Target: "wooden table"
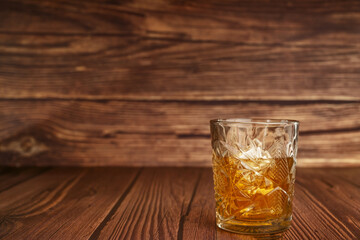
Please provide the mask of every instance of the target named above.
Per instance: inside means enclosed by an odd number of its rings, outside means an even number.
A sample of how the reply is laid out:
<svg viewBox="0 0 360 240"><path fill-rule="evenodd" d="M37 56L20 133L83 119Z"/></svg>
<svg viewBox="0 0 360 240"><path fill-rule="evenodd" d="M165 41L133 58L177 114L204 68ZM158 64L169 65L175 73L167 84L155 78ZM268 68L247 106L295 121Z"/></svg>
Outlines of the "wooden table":
<svg viewBox="0 0 360 240"><path fill-rule="evenodd" d="M250 238L222 231L215 226L215 221L212 173L210 168L134 168L114 167L92 168L0 168L0 239L250 239ZM293 224L292 228L285 233L284 239L360 239L360 168L298 168L297 174Z"/></svg>

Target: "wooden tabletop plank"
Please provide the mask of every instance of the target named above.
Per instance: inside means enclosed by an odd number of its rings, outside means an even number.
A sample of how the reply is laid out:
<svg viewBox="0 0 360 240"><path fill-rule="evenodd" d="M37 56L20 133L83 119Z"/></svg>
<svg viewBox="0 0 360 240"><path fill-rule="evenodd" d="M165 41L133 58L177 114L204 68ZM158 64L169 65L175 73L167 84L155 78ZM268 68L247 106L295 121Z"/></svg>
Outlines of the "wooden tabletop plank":
<svg viewBox="0 0 360 240"><path fill-rule="evenodd" d="M214 198L213 183L212 171L209 171L209 169L204 169L201 173L197 187L193 193L192 201L188 208L186 213L183 217L182 228L178 235L178 239L214 239L216 235L215 215L215 211L209 211L209 209L215 209L215 201L209 200Z"/></svg>
<svg viewBox="0 0 360 240"><path fill-rule="evenodd" d="M360 174L358 170L356 175L352 176L350 181L345 180L341 177L346 177L355 172L353 169L342 169L340 176L338 176L340 170L336 169L328 169L320 171L316 169L307 169L306 172L300 170L297 179L297 189L301 189L299 195L304 192L307 197L313 198L312 202L314 202L314 211L319 212L318 208L325 213L321 215L327 218L327 223L331 223L335 225L339 232L347 239L356 239L356 236L352 233L356 233L360 234L360 219L354 216L360 216L360 185L358 184L360 180Z"/></svg>
<svg viewBox="0 0 360 240"><path fill-rule="evenodd" d="M5 191L8 189L13 187L21 183L29 180L47 171L50 168L35 168L31 167L23 168L3 167L1 168L0 169L0 192Z"/></svg>
<svg viewBox="0 0 360 240"><path fill-rule="evenodd" d="M91 168L87 169L75 168L57 168L49 171L5 191L0 194L0 221L1 225L0 230L0 239L25 239L28 235L35 239L69 239L73 238L84 239L88 238L92 234L102 221L119 198L125 193L128 186L139 171L138 169L128 169L124 168L120 169L103 168L97 169Z"/></svg>
<svg viewBox="0 0 360 240"><path fill-rule="evenodd" d="M215 227L215 205L212 178L212 170L208 168L134 168L109 167L105 168L55 168L51 169L33 168L34 176L30 177L29 169L19 169L1 168L0 178L9 180L0 182L0 189L4 189L0 194L0 239L23 239L29 236L39 239L67 239L72 238L85 239L246 239L254 238L226 232ZM294 205L294 210L292 227L283 235L284 239L358 239L360 235L359 223L360 215L360 188L359 184L360 168L339 168L335 169L323 168L298 168ZM23 181L14 180L14 186L9 185L10 179L23 179ZM19 178L23 171L25 178Z"/></svg>
<svg viewBox="0 0 360 240"><path fill-rule="evenodd" d="M92 235L100 239L175 239L181 236L183 230L184 218L188 213L195 194L199 184L200 175L203 169L191 168L180 169L174 168L145 168L138 180L135 184L122 204L113 214L110 221L106 222L105 227L101 230L99 235Z"/></svg>

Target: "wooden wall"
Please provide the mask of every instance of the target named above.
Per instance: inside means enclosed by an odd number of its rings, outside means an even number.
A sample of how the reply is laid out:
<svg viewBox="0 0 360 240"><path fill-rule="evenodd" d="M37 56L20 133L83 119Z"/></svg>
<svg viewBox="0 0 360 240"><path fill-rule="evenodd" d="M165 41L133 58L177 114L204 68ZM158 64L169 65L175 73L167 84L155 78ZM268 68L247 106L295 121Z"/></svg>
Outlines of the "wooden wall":
<svg viewBox="0 0 360 240"><path fill-rule="evenodd" d="M143 1L89 0L85 1L59 0L2 0L0 4L0 165L182 165L207 166L211 163L208 119L234 117L287 118L301 120L299 159L299 166L340 165L360 165L360 1L297 0L293 1L163 0Z"/></svg>

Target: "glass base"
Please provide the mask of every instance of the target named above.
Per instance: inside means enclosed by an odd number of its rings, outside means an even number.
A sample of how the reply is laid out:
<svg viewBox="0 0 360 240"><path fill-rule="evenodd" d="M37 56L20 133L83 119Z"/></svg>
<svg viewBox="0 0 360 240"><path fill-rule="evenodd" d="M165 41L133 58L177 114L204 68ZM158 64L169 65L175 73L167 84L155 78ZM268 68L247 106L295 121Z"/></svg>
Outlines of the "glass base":
<svg viewBox="0 0 360 240"><path fill-rule="evenodd" d="M222 229L231 232L246 235L252 235L259 239L276 239L280 238L285 231L290 228L291 221L291 217L290 219L286 219L261 222L247 221L240 221L234 220L222 221L217 218L217 226Z"/></svg>

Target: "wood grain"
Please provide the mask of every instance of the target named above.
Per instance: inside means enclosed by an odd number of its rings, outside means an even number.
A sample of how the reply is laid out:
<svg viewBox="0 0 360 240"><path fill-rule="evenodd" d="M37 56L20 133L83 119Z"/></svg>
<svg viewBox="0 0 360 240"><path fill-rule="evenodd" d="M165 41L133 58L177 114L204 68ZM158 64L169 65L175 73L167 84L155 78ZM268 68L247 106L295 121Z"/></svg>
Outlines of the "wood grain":
<svg viewBox="0 0 360 240"><path fill-rule="evenodd" d="M252 237L233 234L219 229L215 226L215 206L212 179L212 172L210 168L121 168L117 167L97 168L57 168L50 169L36 168L17 169L5 168L0 169L4 181L0 181L0 190L9 182L28 176L30 171L42 173L0 192L0 237L4 239L23 239L29 236L48 239L105 239L182 239L253 239ZM323 168L298 168L294 204L294 215L292 227L284 235L282 239L358 239L360 235L360 207L359 194L360 168L339 168L335 169Z"/></svg>
<svg viewBox="0 0 360 240"><path fill-rule="evenodd" d="M341 174L337 173L337 169L327 169L322 171L318 171L315 169L309 169L305 171L299 171L297 182L297 187L302 189L298 195L297 200L305 201L301 198L306 197L314 198L314 205L308 205L313 211L318 212L322 211L324 216L328 218L327 223L332 225L332 230L336 230L338 232L333 231L334 239L337 234L342 234L345 239L355 239L359 236L350 233L355 233L360 231L360 220L354 216L360 216L360 202L355 199L360 199L360 184L360 175L354 176L349 182L343 179L355 172L355 170L349 169L343 170ZM322 232L320 238L324 238L329 232L326 233ZM346 202L342 201L347 198Z"/></svg>
<svg viewBox="0 0 360 240"><path fill-rule="evenodd" d="M196 101L195 102L163 101L39 101L13 100L15 101L0 101L0 162L5 165L117 165L154 166L158 165L197 166L211 166L209 119L220 117L277 117L298 119L301 123L299 145L299 166L359 164L360 154L359 150L360 136L359 131L360 123L358 115L360 108L360 103L304 103L294 102L290 103L252 102L239 103L230 101L225 103Z"/></svg>
<svg viewBox="0 0 360 240"><path fill-rule="evenodd" d="M48 170L47 168L18 168L2 167L0 170L0 181L1 183L0 188L0 192L5 191L8 189L13 188L13 187L39 175Z"/></svg>
<svg viewBox="0 0 360 240"><path fill-rule="evenodd" d="M183 233L184 217L189 213L192 202L198 188L199 180L202 170L194 168L183 169L182 172L175 168L170 168L150 169L144 170L139 179L130 192L124 202L126 209L122 207L117 209L113 214L110 221L106 222L105 226L97 237L93 235L91 239L117 239L121 238L126 239L173 239L180 238Z"/></svg>
<svg viewBox="0 0 360 240"><path fill-rule="evenodd" d="M237 3L230 1L154 1L150 4L139 0L123 2L83 1L74 3L73 1L7 0L2 1L0 31L0 70L1 98L8 98L119 99L225 100L359 100L359 70L360 4L356 1L303 1L279 2L271 4L267 1L242 1Z"/></svg>
<svg viewBox="0 0 360 240"><path fill-rule="evenodd" d="M31 234L32 238L41 239L55 239L64 238L69 239L76 236L82 239L89 237L118 200L125 194L132 181L136 179L136 174L139 173L139 169L128 169L124 168L114 170L110 168L96 169L89 169L60 168L50 170L43 174L7 190L1 193L0 212L0 237L3 239L23 239Z"/></svg>
<svg viewBox="0 0 360 240"><path fill-rule="evenodd" d="M359 147L360 73L360 3L356 1L295 0L270 2L265 0L249 1L181 1L159 0L150 2L139 0L129 1L13 0L2 0L0 11L0 164L16 166L27 165L103 165L155 166L159 165L194 166L210 166L208 120L212 118L231 117L293 118L301 121L299 165L316 166L359 165L360 157Z"/></svg>
<svg viewBox="0 0 360 240"><path fill-rule="evenodd" d="M360 62L358 54L360 45L352 46L321 47L316 45L274 46L220 43L192 43L170 40L142 40L135 37L88 37L8 35L2 33L0 40L0 71L1 97L8 99L39 98L81 99L158 100L310 100L360 100L358 92L360 86L357 67Z"/></svg>

